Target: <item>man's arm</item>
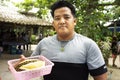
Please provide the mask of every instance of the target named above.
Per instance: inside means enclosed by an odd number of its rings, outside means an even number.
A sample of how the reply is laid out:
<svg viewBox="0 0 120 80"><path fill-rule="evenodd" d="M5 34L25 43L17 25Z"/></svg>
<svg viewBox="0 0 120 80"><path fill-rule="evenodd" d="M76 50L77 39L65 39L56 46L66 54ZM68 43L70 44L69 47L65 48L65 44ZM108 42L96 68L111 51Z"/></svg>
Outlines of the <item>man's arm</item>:
<svg viewBox="0 0 120 80"><path fill-rule="evenodd" d="M105 73L97 76L93 76L94 80L107 80L107 72Z"/></svg>

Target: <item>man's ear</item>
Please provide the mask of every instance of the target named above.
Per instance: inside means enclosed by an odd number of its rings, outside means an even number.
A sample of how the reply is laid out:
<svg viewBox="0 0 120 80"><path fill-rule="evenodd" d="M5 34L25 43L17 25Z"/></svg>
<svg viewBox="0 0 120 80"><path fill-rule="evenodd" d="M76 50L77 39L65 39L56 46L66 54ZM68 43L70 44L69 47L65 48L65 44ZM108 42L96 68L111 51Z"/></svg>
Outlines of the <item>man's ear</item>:
<svg viewBox="0 0 120 80"><path fill-rule="evenodd" d="M78 24L77 23L77 19L75 17L74 21L74 25Z"/></svg>

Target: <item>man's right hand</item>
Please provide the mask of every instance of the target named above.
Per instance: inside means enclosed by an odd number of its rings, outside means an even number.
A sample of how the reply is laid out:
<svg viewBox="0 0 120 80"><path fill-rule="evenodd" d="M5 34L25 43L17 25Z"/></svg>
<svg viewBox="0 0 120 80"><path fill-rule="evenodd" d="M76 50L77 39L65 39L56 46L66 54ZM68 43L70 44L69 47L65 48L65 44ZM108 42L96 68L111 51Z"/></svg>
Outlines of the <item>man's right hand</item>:
<svg viewBox="0 0 120 80"><path fill-rule="evenodd" d="M15 67L22 61L26 60L27 59L24 55L20 55L20 60L16 62L13 66Z"/></svg>
<svg viewBox="0 0 120 80"><path fill-rule="evenodd" d="M20 55L20 60L13 64L14 68L15 67L22 61L26 60L27 59L24 55ZM10 67L7 68L10 70Z"/></svg>

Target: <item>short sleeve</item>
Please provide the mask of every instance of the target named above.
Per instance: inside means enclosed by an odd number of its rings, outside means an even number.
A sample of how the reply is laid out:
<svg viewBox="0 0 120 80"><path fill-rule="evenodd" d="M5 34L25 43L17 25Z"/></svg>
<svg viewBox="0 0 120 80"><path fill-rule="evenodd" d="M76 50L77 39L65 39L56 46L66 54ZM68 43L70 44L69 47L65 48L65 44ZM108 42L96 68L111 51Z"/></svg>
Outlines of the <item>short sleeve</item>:
<svg viewBox="0 0 120 80"><path fill-rule="evenodd" d="M92 40L90 40L87 47L87 61L88 69L90 70L90 74L95 76L98 75L99 75L106 72L107 70L107 66L106 68L105 62L100 49L96 43Z"/></svg>

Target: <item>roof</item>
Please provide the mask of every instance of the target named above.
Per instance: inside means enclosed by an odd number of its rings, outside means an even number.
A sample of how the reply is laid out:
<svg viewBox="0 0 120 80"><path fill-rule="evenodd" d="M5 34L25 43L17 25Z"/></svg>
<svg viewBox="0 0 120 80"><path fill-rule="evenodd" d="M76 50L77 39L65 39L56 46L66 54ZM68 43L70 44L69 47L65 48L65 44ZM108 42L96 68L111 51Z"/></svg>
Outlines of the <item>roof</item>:
<svg viewBox="0 0 120 80"><path fill-rule="evenodd" d="M117 28L113 27L108 27L109 30L113 32L114 32L114 28L116 31L116 32L120 32L120 27L115 27Z"/></svg>
<svg viewBox="0 0 120 80"><path fill-rule="evenodd" d="M15 10L12 9L7 7L3 6L0 5L0 22L6 22L19 24L26 25L40 25L45 26L49 26L52 24L50 22L46 21L34 16L28 16L20 13Z"/></svg>
<svg viewBox="0 0 120 80"><path fill-rule="evenodd" d="M115 20L117 21L112 21L110 25L107 27L114 27L115 23L117 25L115 26L120 26L120 20Z"/></svg>
<svg viewBox="0 0 120 80"><path fill-rule="evenodd" d="M120 20L115 20L117 21L112 21L110 25L108 25L108 29L113 32L114 32L114 30L118 32L120 32ZM116 27L115 28L115 26L116 26Z"/></svg>

